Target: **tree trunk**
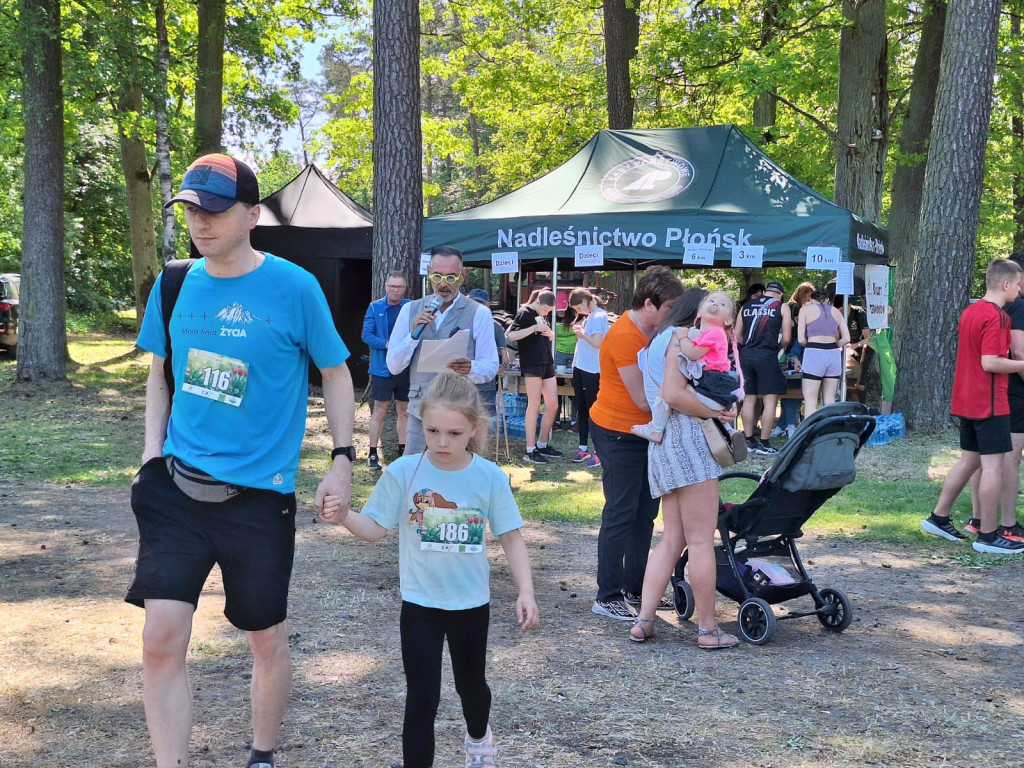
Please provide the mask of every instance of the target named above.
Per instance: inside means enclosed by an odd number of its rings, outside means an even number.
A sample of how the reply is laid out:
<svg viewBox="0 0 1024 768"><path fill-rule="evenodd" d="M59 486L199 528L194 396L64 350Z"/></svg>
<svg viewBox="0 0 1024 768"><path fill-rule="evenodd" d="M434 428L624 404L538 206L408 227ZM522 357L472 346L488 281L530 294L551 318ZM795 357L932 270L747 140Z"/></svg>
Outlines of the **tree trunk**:
<svg viewBox="0 0 1024 768"><path fill-rule="evenodd" d="M775 83L771 83L771 89L762 91L754 97L752 114L754 126L763 130L762 135L763 142L767 144L773 142L775 138L769 130L775 125L777 118L777 105L778 101L774 93ZM767 0L762 7L761 28L761 46L762 50L772 42L776 36L780 4L777 0Z"/></svg>
<svg viewBox="0 0 1024 768"><path fill-rule="evenodd" d="M374 126L373 151L374 165L373 296L384 296L384 284L389 271L403 272L410 287L419 286L419 255L421 251L421 224L423 212L419 45L420 26L419 5L415 0L376 0L374 4L373 39L374 74L373 78Z"/></svg>
<svg viewBox="0 0 1024 768"><path fill-rule="evenodd" d="M222 151L223 111L223 79L226 0L198 0L198 37L194 148L196 157L209 153Z"/></svg>
<svg viewBox="0 0 1024 768"><path fill-rule="evenodd" d="M606 285L604 280L602 284L616 294L616 298L609 302L607 310L621 315L630 309L635 287L635 275L632 269L626 270L616 270L611 272L610 286Z"/></svg>
<svg viewBox="0 0 1024 768"><path fill-rule="evenodd" d="M997 52L1000 0L958 0L949 4L929 156L923 191L917 261L905 305L919 314L915 332L904 334L897 359L900 377L894 405L902 410L910 426L928 433L947 424L956 348L958 316L968 302L973 267ZM928 320L922 323L919 308L927 308Z"/></svg>
<svg viewBox="0 0 1024 768"><path fill-rule="evenodd" d="M838 99L835 186L835 202L874 222L880 219L885 160L888 142L887 43L885 19L886 0L843 0L843 16L848 23L841 31Z"/></svg>
<svg viewBox="0 0 1024 768"><path fill-rule="evenodd" d="M1024 254L1024 176L1018 171L1014 171L1012 178L1013 210L1014 230L1012 252L1016 254ZM1011 120L1011 129L1017 157L1021 157L1024 152L1024 120L1021 116L1024 112L1024 89L1019 85L1015 85L1012 94L1012 107L1014 114ZM1021 17L1017 15L1011 15L1011 35L1019 41L1021 35Z"/></svg>
<svg viewBox="0 0 1024 768"><path fill-rule="evenodd" d="M160 253L160 261L164 263L175 258L176 236L176 222L174 210L164 207L173 196L173 188L171 164L171 149L168 122L168 74L170 59L170 53L166 22L166 10L164 0L157 0L155 13L157 38L156 87L155 92L156 147L158 174L161 197L162 237Z"/></svg>
<svg viewBox="0 0 1024 768"><path fill-rule="evenodd" d="M889 223L890 264L893 270L894 302L893 343L897 360L902 341L921 331L919 314L909 302L916 262L922 191L927 167L928 146L932 128L947 10L945 0L930 0L925 10L919 46L914 68L907 114L904 120L899 147L899 160L893 174ZM897 401L899 392L900 371L897 383Z"/></svg>
<svg viewBox="0 0 1024 768"><path fill-rule="evenodd" d="M634 99L631 85L630 62L636 56L639 36L639 0L603 0L603 18L605 45L605 59L609 128L615 130L629 129L633 127Z"/></svg>
<svg viewBox="0 0 1024 768"><path fill-rule="evenodd" d="M24 165L22 274L17 374L18 381L64 380L66 376L67 341L65 318L64 248L64 137L60 0L23 0L20 15L23 44Z"/></svg>
<svg viewBox="0 0 1024 768"><path fill-rule="evenodd" d="M136 326L141 327L150 292L162 266L156 253L155 224L152 202L152 179L144 140L139 134L138 116L142 106L142 92L139 86L129 85L121 96L119 105L122 121L118 128L121 159L127 194L133 279L137 312Z"/></svg>

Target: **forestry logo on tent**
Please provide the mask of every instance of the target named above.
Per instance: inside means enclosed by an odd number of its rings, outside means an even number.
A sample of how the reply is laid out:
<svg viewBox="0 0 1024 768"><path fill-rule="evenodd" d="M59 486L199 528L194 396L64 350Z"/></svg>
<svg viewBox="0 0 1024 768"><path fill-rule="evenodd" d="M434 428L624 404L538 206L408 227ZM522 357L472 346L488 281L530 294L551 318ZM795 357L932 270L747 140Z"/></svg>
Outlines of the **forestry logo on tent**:
<svg viewBox="0 0 1024 768"><path fill-rule="evenodd" d="M679 195L693 183L695 176L695 169L689 161L674 154L660 152L654 155L638 156L617 165L607 172L601 180L599 190L602 196L608 200L621 203L638 203L662 201Z"/></svg>

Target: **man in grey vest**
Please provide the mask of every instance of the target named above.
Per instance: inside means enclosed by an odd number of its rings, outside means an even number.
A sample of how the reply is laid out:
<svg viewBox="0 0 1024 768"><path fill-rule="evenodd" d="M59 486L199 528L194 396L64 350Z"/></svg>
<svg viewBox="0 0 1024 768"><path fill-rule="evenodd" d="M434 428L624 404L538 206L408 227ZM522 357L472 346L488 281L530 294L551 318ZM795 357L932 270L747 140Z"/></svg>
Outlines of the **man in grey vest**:
<svg viewBox="0 0 1024 768"><path fill-rule="evenodd" d="M450 370L468 376L477 386L492 382L498 370L498 355L494 339L492 315L487 308L469 299L459 291L466 275L461 252L451 245L433 248L427 276L434 294L408 303L402 307L389 341L386 359L389 371L394 375L408 368L410 372L409 401L409 419L407 433L406 454L420 453L426 448L420 416L420 401L427 386L437 373L418 370L422 341L448 339L464 329L469 333L467 357L453 360L447 365ZM442 302L434 309L436 301Z"/></svg>

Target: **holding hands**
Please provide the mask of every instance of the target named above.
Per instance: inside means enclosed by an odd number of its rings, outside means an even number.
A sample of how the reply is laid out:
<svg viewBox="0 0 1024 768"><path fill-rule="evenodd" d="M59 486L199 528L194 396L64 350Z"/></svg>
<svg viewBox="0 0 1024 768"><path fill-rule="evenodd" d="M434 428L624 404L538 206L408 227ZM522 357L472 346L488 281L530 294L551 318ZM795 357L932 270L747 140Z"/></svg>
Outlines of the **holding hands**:
<svg viewBox="0 0 1024 768"><path fill-rule="evenodd" d="M341 497L334 495L325 495L322 500L318 498L315 504L315 508L317 512L317 518L322 522L328 524L335 525L343 523L347 516L349 511L347 504L342 504Z"/></svg>

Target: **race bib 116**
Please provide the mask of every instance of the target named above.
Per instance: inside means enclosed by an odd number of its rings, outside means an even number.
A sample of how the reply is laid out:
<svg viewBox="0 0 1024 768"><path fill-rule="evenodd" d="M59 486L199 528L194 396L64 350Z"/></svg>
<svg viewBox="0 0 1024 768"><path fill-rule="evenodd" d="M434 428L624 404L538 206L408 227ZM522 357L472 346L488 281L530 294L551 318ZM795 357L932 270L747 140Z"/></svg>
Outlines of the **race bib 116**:
<svg viewBox="0 0 1024 768"><path fill-rule="evenodd" d="M245 362L209 352L192 348L188 354L185 379L182 385L182 391L236 407L241 405L246 391L249 367Z"/></svg>

